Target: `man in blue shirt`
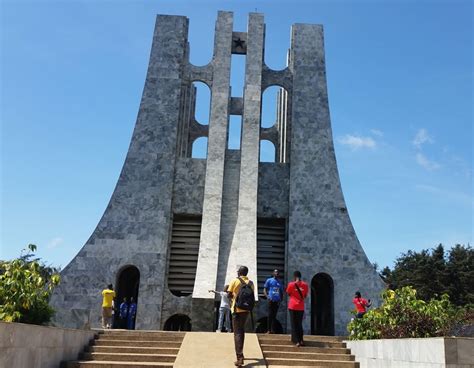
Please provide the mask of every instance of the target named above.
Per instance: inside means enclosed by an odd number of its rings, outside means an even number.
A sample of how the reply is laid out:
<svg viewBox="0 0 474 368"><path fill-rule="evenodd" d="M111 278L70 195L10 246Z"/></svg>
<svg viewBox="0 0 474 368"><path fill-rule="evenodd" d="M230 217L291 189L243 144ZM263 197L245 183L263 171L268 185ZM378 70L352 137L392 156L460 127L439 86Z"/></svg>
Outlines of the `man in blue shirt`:
<svg viewBox="0 0 474 368"><path fill-rule="evenodd" d="M268 333L275 333L275 328L274 324L280 303L283 297L283 283L279 279L279 272L276 268L273 272L273 277L267 279L264 285L264 294L268 301Z"/></svg>
<svg viewBox="0 0 474 368"><path fill-rule="evenodd" d="M137 305L132 296L130 299L129 310L127 318L127 329L132 330L136 329L135 328L135 319L137 311Z"/></svg>
<svg viewBox="0 0 474 368"><path fill-rule="evenodd" d="M123 298L123 302L120 304L119 309L119 313L120 321L119 328L126 329L127 325L127 319L128 315L129 305L127 301L127 298Z"/></svg>

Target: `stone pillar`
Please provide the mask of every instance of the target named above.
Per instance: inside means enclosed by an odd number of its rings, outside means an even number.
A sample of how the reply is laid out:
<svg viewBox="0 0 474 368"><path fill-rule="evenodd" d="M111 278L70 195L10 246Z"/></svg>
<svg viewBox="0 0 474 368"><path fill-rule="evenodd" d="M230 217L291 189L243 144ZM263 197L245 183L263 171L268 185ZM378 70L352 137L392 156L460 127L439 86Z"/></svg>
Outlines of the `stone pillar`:
<svg viewBox="0 0 474 368"><path fill-rule="evenodd" d="M348 311L352 309L351 298L355 290L360 289L365 295L369 294L375 300L382 287L382 283L360 245L348 215L340 184L333 143L328 101L325 64L323 29L321 25L297 24L292 27L291 54L289 67L293 76L291 132L291 154L290 177L289 212L288 269L290 274L296 269L301 271L305 280L310 284L315 274L324 273L330 276L334 283L335 334L347 333L345 327L351 316ZM306 318L304 323L305 333L311 333L311 318ZM306 309L311 316L311 300L308 296Z"/></svg>
<svg viewBox="0 0 474 368"><path fill-rule="evenodd" d="M238 265L246 265L249 269L249 276L257 285L257 243L256 239L257 217L258 168L259 164L260 129L262 87L262 72L265 28L263 14L251 13L249 17L247 37L245 79L243 103L243 118L241 148L240 182L239 187L238 219L235 234L229 256L227 271L227 282L236 277L236 269Z"/></svg>
<svg viewBox="0 0 474 368"><path fill-rule="evenodd" d="M207 330L212 327L202 313L207 310L212 310L214 295L207 291L216 288L221 220L222 197L223 193L224 164L227 141L228 118L230 83L231 51L232 47L233 13L219 11L215 32L214 54L212 63L213 69L213 79L211 91L211 106L205 187L203 206L202 226L199 255L193 297L193 314L196 313L196 318L192 318L193 329Z"/></svg>

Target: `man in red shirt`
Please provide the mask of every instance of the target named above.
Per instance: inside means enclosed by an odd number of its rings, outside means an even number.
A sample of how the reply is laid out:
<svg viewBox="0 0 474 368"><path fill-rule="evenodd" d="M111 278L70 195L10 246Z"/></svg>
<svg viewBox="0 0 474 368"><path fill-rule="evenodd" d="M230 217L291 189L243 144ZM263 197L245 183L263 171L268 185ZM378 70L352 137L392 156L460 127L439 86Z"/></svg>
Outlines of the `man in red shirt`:
<svg viewBox="0 0 474 368"><path fill-rule="evenodd" d="M367 307L368 309L371 305L371 301L369 300L371 299L367 300L361 297L361 292L357 291L353 300L353 305L354 303L357 312L356 317L357 318L362 318L365 313L367 312Z"/></svg>
<svg viewBox="0 0 474 368"><path fill-rule="evenodd" d="M308 284L301 280L301 271L294 271L294 281L288 284L286 291L289 297L288 306L290 315L291 329L291 338L293 343L298 347L304 345L303 336L303 331L302 322L305 308L304 301L308 294Z"/></svg>

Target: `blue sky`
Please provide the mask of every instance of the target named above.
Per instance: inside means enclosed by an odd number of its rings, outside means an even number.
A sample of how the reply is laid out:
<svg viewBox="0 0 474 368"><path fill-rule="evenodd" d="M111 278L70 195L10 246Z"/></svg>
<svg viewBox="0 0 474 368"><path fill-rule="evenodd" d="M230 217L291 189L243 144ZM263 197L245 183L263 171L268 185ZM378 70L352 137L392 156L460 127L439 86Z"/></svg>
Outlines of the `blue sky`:
<svg viewBox="0 0 474 368"><path fill-rule="evenodd" d="M217 9L235 11L234 31L245 31L247 13L256 10L266 14L266 63L277 70L285 66L291 23L318 23L324 25L328 87L335 146L342 185L350 215L359 238L371 261L383 266L390 265L404 251L432 247L441 242L449 247L457 243L472 244L473 218L472 156L473 86L472 52L473 10L471 1L185 1L40 1L2 0L1 7L1 259L16 257L29 242L39 245L39 255L52 264L65 266L84 244L99 220L114 188L124 160L135 121L144 81L156 13L185 15L190 18L191 61L197 65L207 64L212 56L213 32ZM233 95L241 94L241 60L234 61Z"/></svg>

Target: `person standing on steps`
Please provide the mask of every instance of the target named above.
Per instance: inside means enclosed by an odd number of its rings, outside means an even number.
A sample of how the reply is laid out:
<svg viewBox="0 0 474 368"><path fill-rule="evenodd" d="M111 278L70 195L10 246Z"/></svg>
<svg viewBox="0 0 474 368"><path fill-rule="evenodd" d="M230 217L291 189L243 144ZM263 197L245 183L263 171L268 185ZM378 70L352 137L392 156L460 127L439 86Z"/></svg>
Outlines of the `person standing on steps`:
<svg viewBox="0 0 474 368"><path fill-rule="evenodd" d="M289 283L286 291L289 297L288 306L290 315L291 331L291 340L297 347L304 346L303 335L303 328L302 324L305 306L304 301L308 294L309 287L305 282L301 280L302 275L300 271L295 271L293 275L294 277L294 281Z"/></svg>
<svg viewBox="0 0 474 368"><path fill-rule="evenodd" d="M283 298L283 286L279 278L279 272L276 268L272 273L272 277L267 279L265 282L263 292L268 301L268 324L267 322L268 329L267 333L271 334L276 333L274 325L278 311L280 303Z"/></svg>
<svg viewBox="0 0 474 368"><path fill-rule="evenodd" d="M367 300L361 297L361 293L358 291L356 291L353 299L353 303L356 309L356 318L362 318L367 311L367 310L371 305L371 299Z"/></svg>
<svg viewBox="0 0 474 368"><path fill-rule="evenodd" d="M134 330L135 328L135 321L137 310L137 305L132 296L130 299L130 301L129 308L127 318L127 329L130 330Z"/></svg>
<svg viewBox="0 0 474 368"><path fill-rule="evenodd" d="M216 332L220 333L224 324L225 319L225 324L226 332L231 332L231 317L230 302L228 296L228 289L229 285L225 285L224 290L220 292L213 290L208 291L220 296L221 298L219 312L218 328L217 328Z"/></svg>
<svg viewBox="0 0 474 368"><path fill-rule="evenodd" d="M110 329L112 326L112 320L114 304L115 292L113 289L113 285L109 284L102 292L103 301L102 302L102 329Z"/></svg>
<svg viewBox="0 0 474 368"><path fill-rule="evenodd" d="M119 307L119 327L122 329L126 329L127 327L127 321L129 310L129 305L126 297L125 297Z"/></svg>
<svg viewBox="0 0 474 368"><path fill-rule="evenodd" d="M237 277L229 284L228 291L228 295L232 302L231 306L233 326L235 351L237 360L233 363L236 367L242 367L244 363L244 358L243 351L245 335L245 325L249 315L254 307L255 302L254 285L252 281L247 277L248 273L248 268L245 266L240 266L237 272Z"/></svg>

